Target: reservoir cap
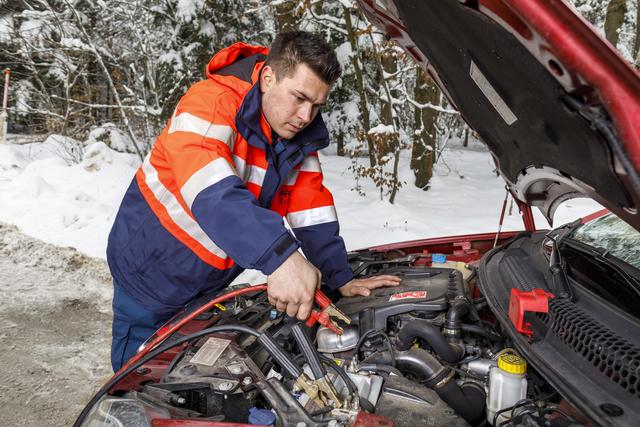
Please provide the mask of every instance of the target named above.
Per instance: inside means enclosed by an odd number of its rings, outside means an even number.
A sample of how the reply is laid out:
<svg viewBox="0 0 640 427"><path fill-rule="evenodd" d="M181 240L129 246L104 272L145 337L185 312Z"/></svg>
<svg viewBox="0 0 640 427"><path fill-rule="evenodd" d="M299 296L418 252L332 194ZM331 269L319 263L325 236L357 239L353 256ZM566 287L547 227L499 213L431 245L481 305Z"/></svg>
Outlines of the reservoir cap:
<svg viewBox="0 0 640 427"><path fill-rule="evenodd" d="M527 363L525 359L518 355L514 353L506 353L498 356L498 367L506 372L514 374L525 374L527 369Z"/></svg>

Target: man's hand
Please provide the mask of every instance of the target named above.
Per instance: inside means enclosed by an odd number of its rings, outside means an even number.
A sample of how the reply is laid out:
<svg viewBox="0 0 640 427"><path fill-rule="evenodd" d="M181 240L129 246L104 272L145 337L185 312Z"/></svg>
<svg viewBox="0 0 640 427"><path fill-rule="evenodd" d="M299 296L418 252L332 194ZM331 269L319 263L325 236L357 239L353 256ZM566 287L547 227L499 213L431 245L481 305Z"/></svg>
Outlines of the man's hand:
<svg viewBox="0 0 640 427"><path fill-rule="evenodd" d="M285 312L290 316L295 317L303 321L309 317L314 302L315 290L319 287L321 278L321 273L305 258L300 253L296 251L277 269L273 273L267 277L267 290L269 302L276 307L277 311Z"/></svg>
<svg viewBox="0 0 640 427"><path fill-rule="evenodd" d="M370 290L381 287L392 286L398 286L401 280L399 277L390 275L382 275L378 276L375 276L363 279L354 279L344 285L338 289L342 295L347 297L352 296L366 296L370 295Z"/></svg>

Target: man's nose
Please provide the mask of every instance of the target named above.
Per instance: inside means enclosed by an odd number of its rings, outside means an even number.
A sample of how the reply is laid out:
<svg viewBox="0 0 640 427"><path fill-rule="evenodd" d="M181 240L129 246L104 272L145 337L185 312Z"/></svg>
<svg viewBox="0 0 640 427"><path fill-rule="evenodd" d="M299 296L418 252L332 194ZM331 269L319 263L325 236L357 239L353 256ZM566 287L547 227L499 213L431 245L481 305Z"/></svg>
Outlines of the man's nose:
<svg viewBox="0 0 640 427"><path fill-rule="evenodd" d="M313 110L313 105L310 103L303 103L298 110L298 118L305 124L309 123L311 119L311 117Z"/></svg>

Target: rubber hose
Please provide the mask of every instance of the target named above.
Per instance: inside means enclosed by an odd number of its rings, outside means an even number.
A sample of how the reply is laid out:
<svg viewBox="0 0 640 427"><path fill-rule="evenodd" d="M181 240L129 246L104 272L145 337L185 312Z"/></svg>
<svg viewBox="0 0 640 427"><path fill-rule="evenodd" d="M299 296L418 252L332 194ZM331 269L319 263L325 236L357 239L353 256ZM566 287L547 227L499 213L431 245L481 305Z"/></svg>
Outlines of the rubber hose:
<svg viewBox="0 0 640 427"><path fill-rule="evenodd" d="M464 354L464 348L460 345L456 343L451 343L447 341L441 333L439 329L428 322L424 320L415 320L408 323L402 327L397 336L397 348L400 350L406 350L410 348L414 339L418 337L424 339L431 347L440 358L449 363L455 363L459 361Z"/></svg>
<svg viewBox="0 0 640 427"><path fill-rule="evenodd" d="M486 396L485 392L478 386L471 385L471 384L459 386L453 379L439 388L434 389L437 393L453 410L470 423L477 421L483 414L485 404Z"/></svg>
<svg viewBox="0 0 640 427"><path fill-rule="evenodd" d="M468 314L470 306L470 304L465 298L461 298L455 300L447 312L445 318L445 327L449 329L460 329L460 325L462 324L462 318Z"/></svg>
<svg viewBox="0 0 640 427"><path fill-rule="evenodd" d="M482 415L486 397L483 390L478 387L471 385L461 387L449 376L450 370L444 367L429 353L420 349L411 349L411 350L399 352L396 357L397 366L401 371L411 373L420 379L427 387L431 388L454 410L467 421L471 423L477 420Z"/></svg>
<svg viewBox="0 0 640 427"><path fill-rule="evenodd" d="M460 326L463 331L480 335L484 337L488 340L494 342L501 343L499 342L504 342L504 338L495 332L481 326L477 325L465 324L461 324Z"/></svg>

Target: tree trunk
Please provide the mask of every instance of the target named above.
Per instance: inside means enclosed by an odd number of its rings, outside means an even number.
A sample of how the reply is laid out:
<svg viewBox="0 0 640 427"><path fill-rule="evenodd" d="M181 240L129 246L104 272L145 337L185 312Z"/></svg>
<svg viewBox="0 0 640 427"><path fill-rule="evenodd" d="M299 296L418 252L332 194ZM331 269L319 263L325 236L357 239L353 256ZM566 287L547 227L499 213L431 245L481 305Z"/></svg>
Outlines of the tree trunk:
<svg viewBox="0 0 640 427"><path fill-rule="evenodd" d="M640 0L636 7L636 20L635 35L635 39L633 48L632 53L633 61L636 67L636 68L640 68Z"/></svg>
<svg viewBox="0 0 640 427"><path fill-rule="evenodd" d="M382 52L380 52L379 70L378 71L380 84L382 87L381 93L385 95L380 97L381 109L380 119L383 124L388 125L392 125L396 128L394 121L393 108L392 102L394 95L391 91L384 75L391 75L397 72L397 61L387 52ZM380 147L380 152L376 154L381 158L389 153L395 151L398 141L389 141L391 143L384 147ZM375 50L375 44L372 36L371 39L372 45ZM376 56L379 52L375 52Z"/></svg>
<svg viewBox="0 0 640 427"><path fill-rule="evenodd" d="M289 1L280 3L275 6L276 16L276 25L278 33L291 31L298 30L299 18L295 13L296 7L297 9L298 2L294 1Z"/></svg>
<svg viewBox="0 0 640 427"><path fill-rule="evenodd" d="M345 21L345 27L352 52L351 60L354 68L354 72L356 79L356 86L359 97L359 104L361 115L362 125L365 135L369 152L368 155L370 163L370 167L376 166L375 149L372 139L367 133L371 129L369 111L361 67L358 58L358 49L355 32L351 20L351 10L343 5L343 14Z"/></svg>
<svg viewBox="0 0 640 427"><path fill-rule="evenodd" d="M438 115L436 110L429 108L416 108L414 115L415 130L414 132L411 165L415 178L415 185L419 188L426 190L433 173L433 167L436 149L436 138L435 125ZM437 105L439 101L439 90L429 77L422 69L418 68L417 75L416 86L414 90L414 98L417 103Z"/></svg>
<svg viewBox="0 0 640 427"><path fill-rule="evenodd" d="M626 12L626 0L610 0L607 9L604 26L606 39L614 46L616 46L619 38L619 30L624 20L624 16Z"/></svg>
<svg viewBox="0 0 640 427"><path fill-rule="evenodd" d="M337 155L340 156L345 156L344 141L344 130L340 129L337 136L336 140L337 146Z"/></svg>

